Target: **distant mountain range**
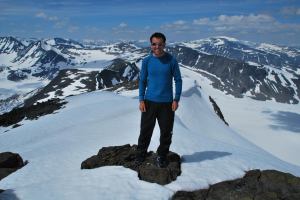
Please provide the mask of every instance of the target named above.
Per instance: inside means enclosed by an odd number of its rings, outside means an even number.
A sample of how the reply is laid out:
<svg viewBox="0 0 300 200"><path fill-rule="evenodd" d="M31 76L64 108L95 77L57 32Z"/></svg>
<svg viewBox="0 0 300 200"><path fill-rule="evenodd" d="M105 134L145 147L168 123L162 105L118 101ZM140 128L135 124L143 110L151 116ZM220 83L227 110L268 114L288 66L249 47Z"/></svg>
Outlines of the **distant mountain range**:
<svg viewBox="0 0 300 200"><path fill-rule="evenodd" d="M236 39L227 37L216 37L202 40L198 40L185 43L181 43L186 46L197 50L201 52L207 53L241 61L251 64L255 63L259 65L266 65L277 68L290 68L295 69L300 67L300 49L298 48L279 46L271 44L263 43L258 44L246 41L240 41Z"/></svg>
<svg viewBox="0 0 300 200"><path fill-rule="evenodd" d="M141 61L150 51L149 47L145 47L145 41L136 41L111 43L87 41L82 44L73 40L59 38L49 39L33 39L27 40L10 37L0 37L0 78L1 88L0 113L25 102L33 103L51 98L63 98L67 96L100 89L109 89L116 90L137 88L137 82ZM227 37L215 37L206 39L168 44L167 50L176 57L180 65L200 73L211 80L211 85L229 95L239 98L247 96L259 100L274 100L281 103L298 104L300 100L300 49L269 44L258 44ZM32 90L27 89L28 84Z"/></svg>

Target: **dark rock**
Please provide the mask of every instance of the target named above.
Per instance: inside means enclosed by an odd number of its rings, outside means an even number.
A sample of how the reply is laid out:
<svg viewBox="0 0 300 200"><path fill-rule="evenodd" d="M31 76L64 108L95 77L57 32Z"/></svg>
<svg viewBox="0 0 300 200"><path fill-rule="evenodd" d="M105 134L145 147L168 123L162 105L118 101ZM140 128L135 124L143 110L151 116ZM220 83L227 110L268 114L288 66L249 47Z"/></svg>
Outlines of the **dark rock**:
<svg viewBox="0 0 300 200"><path fill-rule="evenodd" d="M167 157L169 163L166 168L160 168L156 166L155 161L157 154L152 152L148 152L145 161L140 164L140 165L135 162L135 160L137 153L136 149L136 145L131 146L128 144L121 146L104 147L99 150L98 154L93 156L82 162L81 169L91 169L104 166L123 166L129 168L138 172L138 177L142 180L163 185L167 184L175 180L176 180L177 176L181 174L181 167L180 156L170 151Z"/></svg>
<svg viewBox="0 0 300 200"><path fill-rule="evenodd" d="M0 188L0 193L4 192L6 190L1 190Z"/></svg>
<svg viewBox="0 0 300 200"><path fill-rule="evenodd" d="M18 108L15 108L9 112L4 114L0 115L0 126L9 127L7 126L14 125L14 129L15 128L19 126L18 122L22 121L25 117L30 120L37 119L41 116L53 113L55 111L61 108L67 102L62 102L61 103L59 99L51 99L45 102L39 103L38 103L34 105L31 105Z"/></svg>
<svg viewBox="0 0 300 200"><path fill-rule="evenodd" d="M126 81L119 83L115 85L110 88L107 89L107 91L115 91L119 92L117 90L120 88L122 88L126 90L133 90L138 89L138 80L134 80L136 81Z"/></svg>
<svg viewBox="0 0 300 200"><path fill-rule="evenodd" d="M279 171L273 170L266 170L262 171L258 170L252 170L247 172L243 178L238 179L230 181L226 181L222 182L212 185L207 189L196 190L192 192L180 191L176 192L172 199L175 200L221 200L253 200L251 199L260 200L279 200L283 199L288 200L293 200L300 199L300 178L292 175L288 173L284 173Z"/></svg>
<svg viewBox="0 0 300 200"><path fill-rule="evenodd" d="M137 82L139 75L139 70L135 63L126 62L125 60L119 58L113 60L111 65L110 65L101 71L97 77L98 85L99 89L111 88L108 90L115 90L121 87L125 87L127 89L134 89L138 88L137 83Z"/></svg>
<svg viewBox="0 0 300 200"><path fill-rule="evenodd" d="M20 81L28 78L28 73L25 72L21 70L11 70L10 72L9 70L9 75L7 77L8 80L13 81Z"/></svg>
<svg viewBox="0 0 300 200"><path fill-rule="evenodd" d="M63 90L71 85L76 81L80 79L85 81L84 82L85 86L86 84L86 88L83 88L88 92L93 91L95 90L96 80L95 82L97 72L92 72L88 74L85 72L81 70L77 69L63 69L58 72L57 76L51 80L51 82L36 93L32 96L24 101L25 106L33 105L34 104L40 100L50 97L49 93L54 93L56 97L57 96L63 96ZM73 76L72 78L69 76Z"/></svg>
<svg viewBox="0 0 300 200"><path fill-rule="evenodd" d="M211 96L209 96L209 99L213 106L214 110L221 120L228 126L228 124L225 119L221 111L221 110L217 104Z"/></svg>
<svg viewBox="0 0 300 200"><path fill-rule="evenodd" d="M9 152L2 152L4 153L0 153L0 180L4 178L10 174L23 167L27 162L23 162L23 161L22 157L18 154Z"/></svg>

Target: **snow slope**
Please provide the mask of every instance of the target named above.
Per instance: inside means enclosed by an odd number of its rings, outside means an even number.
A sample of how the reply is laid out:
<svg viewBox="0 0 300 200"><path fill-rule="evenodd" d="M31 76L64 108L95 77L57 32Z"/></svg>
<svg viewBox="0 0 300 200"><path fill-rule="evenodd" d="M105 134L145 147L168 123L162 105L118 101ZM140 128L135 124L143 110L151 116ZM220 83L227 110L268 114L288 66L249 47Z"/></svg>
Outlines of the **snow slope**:
<svg viewBox="0 0 300 200"><path fill-rule="evenodd" d="M210 80L185 68L181 68L182 73L189 77L189 78L197 80L199 84L207 94L211 95L220 107L223 114L230 127L243 137L248 140L281 159L296 165L300 166L300 158L298 155L300 151L300 106L297 104L285 104L272 101L257 101L250 98L236 98L230 95L226 95L222 92L213 88Z"/></svg>
<svg viewBox="0 0 300 200"><path fill-rule="evenodd" d="M0 199L28 199L33 200L42 198L46 200L88 199L169 199L178 190L189 190L207 187L211 184L225 180L241 177L247 169L275 169L291 173L300 176L300 167L289 164L275 157L246 140L221 121L215 114L204 90L199 87L198 73L183 71L183 92L179 110L176 112L173 141L170 149L182 156L182 174L173 182L164 186L139 180L135 171L119 166L105 167L89 170L81 170L80 166L82 161L91 156L96 154L100 148L113 145L136 144L139 133L139 124L140 116L136 91L126 96L121 96L113 93L97 91L67 98L68 103L64 109L60 110L55 114L42 117L34 121L24 121L22 126L6 132L4 128L0 128L0 152L9 151L20 153L23 159L30 161L26 166L1 181L0 188L8 190L0 195ZM149 150L155 151L159 143L159 131L156 126Z"/></svg>

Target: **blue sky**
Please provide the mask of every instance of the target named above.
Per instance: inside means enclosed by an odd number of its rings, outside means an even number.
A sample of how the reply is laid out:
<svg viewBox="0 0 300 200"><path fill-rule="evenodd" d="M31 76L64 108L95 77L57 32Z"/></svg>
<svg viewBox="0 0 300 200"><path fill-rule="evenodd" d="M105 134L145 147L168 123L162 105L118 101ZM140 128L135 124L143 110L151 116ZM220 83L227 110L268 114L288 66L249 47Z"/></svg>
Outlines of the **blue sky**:
<svg viewBox="0 0 300 200"><path fill-rule="evenodd" d="M158 31L166 34L168 41L183 41L199 39L215 36L227 36L234 37L238 39L256 42L266 42L270 43L294 46L300 46L300 0L246 0L242 1L228 0L210 0L205 1L199 0L169 0L165 1L161 0L142 1L136 0L79 0L4 0L0 0L0 36L13 36L29 38L35 37L40 38L49 38L58 37L69 38L77 40L89 39L98 40L147 40L152 33Z"/></svg>

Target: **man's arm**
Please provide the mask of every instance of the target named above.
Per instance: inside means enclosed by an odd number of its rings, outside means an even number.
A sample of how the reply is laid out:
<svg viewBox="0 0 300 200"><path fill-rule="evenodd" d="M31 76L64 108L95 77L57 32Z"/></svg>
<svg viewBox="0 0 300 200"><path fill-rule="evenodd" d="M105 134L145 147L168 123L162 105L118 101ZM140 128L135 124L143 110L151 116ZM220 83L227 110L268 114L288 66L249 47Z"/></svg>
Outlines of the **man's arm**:
<svg viewBox="0 0 300 200"><path fill-rule="evenodd" d="M148 76L147 69L147 63L144 58L143 62L142 60L142 65L140 73L139 82L139 102L140 100L139 108L141 112L146 112L146 108L144 100L145 92L147 84L147 74Z"/></svg>
<svg viewBox="0 0 300 200"><path fill-rule="evenodd" d="M175 84L175 96L174 101L176 101L178 105L178 102L179 102L182 90L182 81L181 74L178 63L175 59L173 71L173 75Z"/></svg>
<svg viewBox="0 0 300 200"><path fill-rule="evenodd" d="M140 101L144 101L144 97L147 84L147 64L145 60L145 59L142 61L142 65L139 78L139 99Z"/></svg>

